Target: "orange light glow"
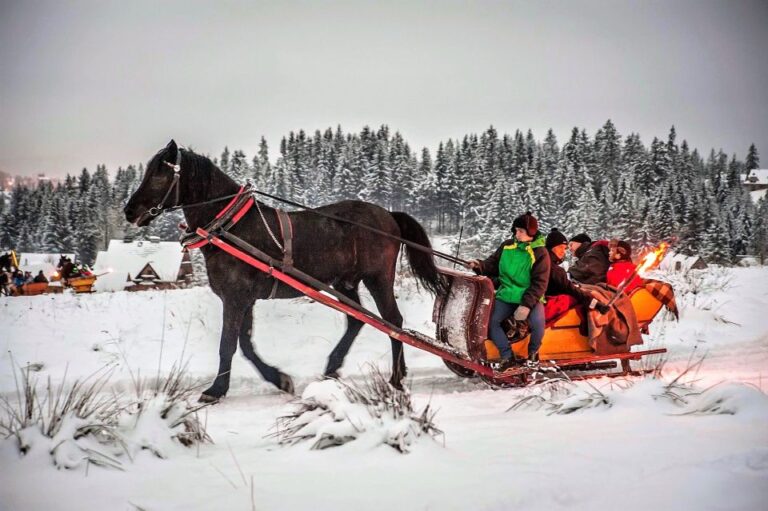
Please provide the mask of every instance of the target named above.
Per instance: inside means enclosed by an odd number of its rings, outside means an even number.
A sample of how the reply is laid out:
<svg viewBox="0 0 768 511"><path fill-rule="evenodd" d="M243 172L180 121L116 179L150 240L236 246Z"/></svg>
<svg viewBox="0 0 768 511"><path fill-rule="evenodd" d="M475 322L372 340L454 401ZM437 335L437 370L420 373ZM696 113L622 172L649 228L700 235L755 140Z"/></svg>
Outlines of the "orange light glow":
<svg viewBox="0 0 768 511"><path fill-rule="evenodd" d="M643 258L638 267L638 273L644 272L656 267L662 260L667 250L668 245L662 241L657 248L653 249L647 254Z"/></svg>

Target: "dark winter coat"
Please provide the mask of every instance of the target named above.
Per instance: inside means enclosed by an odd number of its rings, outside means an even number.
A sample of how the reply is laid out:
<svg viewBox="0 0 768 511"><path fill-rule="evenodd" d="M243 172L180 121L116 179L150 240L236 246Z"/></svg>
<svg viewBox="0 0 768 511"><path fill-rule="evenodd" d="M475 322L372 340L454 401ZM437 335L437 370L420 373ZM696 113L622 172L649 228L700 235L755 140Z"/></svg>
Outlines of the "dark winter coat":
<svg viewBox="0 0 768 511"><path fill-rule="evenodd" d="M565 270L559 265L563 262L555 254L549 251L549 255L551 263L550 268L550 276L548 285L546 291L546 296L565 295L569 295L581 300L586 294L571 282Z"/></svg>
<svg viewBox="0 0 768 511"><path fill-rule="evenodd" d="M606 275L610 265L609 258L609 250L608 241L603 240L595 242L582 244L574 255L579 259L569 270L572 279L583 284L594 284L606 282Z"/></svg>
<svg viewBox="0 0 768 511"><path fill-rule="evenodd" d="M527 307L532 308L543 299L550 276L550 261L548 252L544 245L544 238L539 234L531 243L520 243L515 239L509 239L503 242L493 254L480 262L481 268L479 273L492 277L498 277L502 284L497 293L497 298L510 303L519 303ZM527 267L528 275L499 275L500 264L505 251L513 250L525 253L530 260L530 266ZM510 302L505 293L505 281L519 282L525 282L526 284L519 301L513 298ZM512 295L517 293L513 291L507 294Z"/></svg>

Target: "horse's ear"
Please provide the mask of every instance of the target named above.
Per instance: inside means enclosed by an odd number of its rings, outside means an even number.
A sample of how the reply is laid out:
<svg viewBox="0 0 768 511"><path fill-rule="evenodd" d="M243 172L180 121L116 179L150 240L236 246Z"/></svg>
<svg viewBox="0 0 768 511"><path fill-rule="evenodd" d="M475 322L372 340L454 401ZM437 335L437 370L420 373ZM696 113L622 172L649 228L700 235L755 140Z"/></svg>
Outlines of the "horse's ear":
<svg viewBox="0 0 768 511"><path fill-rule="evenodd" d="M175 141L172 138L166 147L166 150L171 161L175 161L176 155L177 155L178 147Z"/></svg>

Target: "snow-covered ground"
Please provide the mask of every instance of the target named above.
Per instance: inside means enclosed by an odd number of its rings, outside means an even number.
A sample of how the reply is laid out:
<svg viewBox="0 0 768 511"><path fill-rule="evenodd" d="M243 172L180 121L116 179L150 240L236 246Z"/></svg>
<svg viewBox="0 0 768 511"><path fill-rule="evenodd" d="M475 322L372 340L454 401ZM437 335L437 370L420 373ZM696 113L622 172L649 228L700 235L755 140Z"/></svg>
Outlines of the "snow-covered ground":
<svg viewBox="0 0 768 511"><path fill-rule="evenodd" d="M424 436L407 454L370 442L356 442L316 452L306 442L284 448L271 435L276 419L292 408L289 398L262 381L249 364L237 354L232 372L232 387L226 400L202 413L214 443L194 448L176 447L165 460L143 451L121 471L102 468L56 470L48 453L38 449L20 456L14 439L0 441L0 510L111 510L426 509L638 509L765 509L768 495L768 347L768 267L734 269L730 288L681 298L682 321L657 320L647 345L669 349L663 380L668 381L706 354L700 369L683 377L701 390L717 385L682 406L663 396L663 384L655 380L594 380L574 386L572 401L600 390L609 403L566 414L552 413L549 406L508 408L542 388L491 390L479 382L455 378L436 356L405 347L414 406L438 408L435 423L445 434L436 441ZM198 288L165 292L72 294L11 298L0 301L0 393L11 400L15 392L13 365L42 364L38 378L72 382L110 364L115 366L110 389L126 393L134 375L166 374L175 362L187 361L189 375L209 380L217 368L221 304L208 289ZM344 329L345 317L306 299L259 302L255 308L254 344L261 357L293 376L300 391L321 374L328 354ZM389 341L381 334L367 326L352 348L343 369L343 377L360 377L368 361L389 368ZM408 327L432 335L431 299L408 285L400 287L398 300ZM704 408L725 413L690 413Z"/></svg>

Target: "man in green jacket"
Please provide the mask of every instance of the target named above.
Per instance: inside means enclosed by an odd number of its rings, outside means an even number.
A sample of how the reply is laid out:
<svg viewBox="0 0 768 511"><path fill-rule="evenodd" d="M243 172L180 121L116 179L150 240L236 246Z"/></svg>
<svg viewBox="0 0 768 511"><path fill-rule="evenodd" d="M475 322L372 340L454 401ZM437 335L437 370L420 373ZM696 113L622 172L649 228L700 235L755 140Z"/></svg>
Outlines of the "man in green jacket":
<svg viewBox="0 0 768 511"><path fill-rule="evenodd" d="M535 365L538 361L538 355L545 329L545 317L543 303L550 275L550 259L545 244L545 237L539 232L537 219L529 212L516 218L513 223L514 238L504 241L494 254L483 260L474 260L469 262L468 267L477 273L498 278L500 284L497 290L493 311L489 326L489 336L499 350L501 356L500 369L505 369L513 364L514 358L502 322L512 314L517 321L528 321L531 328L531 336L528 349L528 364Z"/></svg>

